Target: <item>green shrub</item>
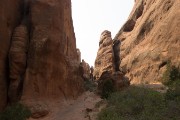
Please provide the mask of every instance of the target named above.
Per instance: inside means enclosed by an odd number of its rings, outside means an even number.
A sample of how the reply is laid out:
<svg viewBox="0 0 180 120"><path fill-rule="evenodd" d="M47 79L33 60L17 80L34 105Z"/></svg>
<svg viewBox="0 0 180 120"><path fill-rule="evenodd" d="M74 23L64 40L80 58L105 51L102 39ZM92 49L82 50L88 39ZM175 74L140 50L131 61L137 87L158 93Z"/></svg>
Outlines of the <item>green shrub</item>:
<svg viewBox="0 0 180 120"><path fill-rule="evenodd" d="M172 66L171 62L168 62L166 70L163 75L163 84L167 85L168 87L168 88L167 92L165 96L166 96L166 99L171 100L180 100L180 86L179 88L180 84L180 69L178 67Z"/></svg>
<svg viewBox="0 0 180 120"><path fill-rule="evenodd" d="M31 116L31 114L30 110L26 107L19 103L16 103L16 104L9 106L1 113L0 114L0 120L25 120Z"/></svg>
<svg viewBox="0 0 180 120"><path fill-rule="evenodd" d="M170 88L172 84L173 85L175 81L180 81L180 68L176 67L171 64L171 62L168 62L166 66L166 71L164 72L162 80L163 84L169 86Z"/></svg>
<svg viewBox="0 0 180 120"><path fill-rule="evenodd" d="M175 100L180 101L180 80L176 80L178 81L174 81L173 84L172 82L168 89L165 95L167 100Z"/></svg>
<svg viewBox="0 0 180 120"><path fill-rule="evenodd" d="M84 87L86 91L94 92L96 90L97 86L93 81L89 80L85 80L84 83Z"/></svg>
<svg viewBox="0 0 180 120"><path fill-rule="evenodd" d="M173 119L175 120L180 117L180 106L178 107L173 104L170 104L171 101L165 99L164 94L162 94L156 91L154 91L150 89L137 87L132 86L122 91L114 93L112 93L108 99L108 104L106 108L101 111L98 115L98 120L166 120ZM177 104L176 105L180 103L177 101L173 101ZM172 112L172 108L174 113L172 114L169 113Z"/></svg>

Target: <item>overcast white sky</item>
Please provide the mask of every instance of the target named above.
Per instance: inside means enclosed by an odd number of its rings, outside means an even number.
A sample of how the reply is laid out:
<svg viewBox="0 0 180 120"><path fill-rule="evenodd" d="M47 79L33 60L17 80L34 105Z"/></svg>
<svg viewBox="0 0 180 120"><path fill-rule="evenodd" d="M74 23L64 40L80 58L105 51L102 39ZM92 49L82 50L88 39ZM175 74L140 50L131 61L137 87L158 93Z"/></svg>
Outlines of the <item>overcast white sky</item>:
<svg viewBox="0 0 180 120"><path fill-rule="evenodd" d="M94 62L96 57L99 46L99 43L100 35L104 30L108 30L111 31L112 37L113 38L127 19L131 11L134 4L134 0L72 0L72 13L74 28L76 36L76 40L77 48L79 48L81 52L81 58L83 59L91 65L89 66L94 66Z"/></svg>

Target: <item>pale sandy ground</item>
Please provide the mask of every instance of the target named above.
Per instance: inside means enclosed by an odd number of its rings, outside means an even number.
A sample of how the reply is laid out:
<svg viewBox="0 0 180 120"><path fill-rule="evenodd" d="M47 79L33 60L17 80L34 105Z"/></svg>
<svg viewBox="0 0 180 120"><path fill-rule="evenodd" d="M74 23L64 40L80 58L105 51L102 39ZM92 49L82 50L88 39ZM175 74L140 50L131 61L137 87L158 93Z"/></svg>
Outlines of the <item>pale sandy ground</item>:
<svg viewBox="0 0 180 120"><path fill-rule="evenodd" d="M164 93L167 91L168 87L167 87L161 83L159 82L155 82L157 83L152 83L139 85L136 86L141 86L146 88L150 88L159 92Z"/></svg>
<svg viewBox="0 0 180 120"><path fill-rule="evenodd" d="M49 114L43 118L35 119L30 118L29 120L95 120L96 116L96 115L99 111L95 108L95 104L102 100L101 99L101 98L92 92L86 92L83 94L75 100L68 101L64 102L54 102L49 105L50 109L51 110ZM92 110L92 112L87 112L87 109Z"/></svg>

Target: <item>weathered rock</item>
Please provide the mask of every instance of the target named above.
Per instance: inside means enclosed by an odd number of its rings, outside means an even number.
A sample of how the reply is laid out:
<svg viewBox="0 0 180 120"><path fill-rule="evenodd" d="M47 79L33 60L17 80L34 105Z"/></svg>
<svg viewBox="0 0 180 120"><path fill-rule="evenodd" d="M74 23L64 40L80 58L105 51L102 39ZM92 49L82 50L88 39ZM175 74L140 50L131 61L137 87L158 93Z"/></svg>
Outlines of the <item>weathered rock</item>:
<svg viewBox="0 0 180 120"><path fill-rule="evenodd" d="M89 64L84 61L84 58L81 63L80 64L80 65L82 69L81 72L82 70L82 76L84 79L85 80L90 80L90 68Z"/></svg>
<svg viewBox="0 0 180 120"><path fill-rule="evenodd" d="M80 75L79 68L79 64L77 58L76 42L75 37L71 15L71 0L34 0L30 2L30 21L31 25L30 27L31 31L30 40L30 44L28 53L27 66L25 76L24 84L23 88L22 101L26 101L32 99L35 101L38 99L45 100L46 101L59 98L64 99L74 98L83 92L83 81Z"/></svg>
<svg viewBox="0 0 180 120"><path fill-rule="evenodd" d="M128 20L120 30L114 39L117 40L121 40L121 44L120 51L119 55L122 60L118 68L122 68L127 73L126 75L131 79L131 83L148 83L155 82L161 80L163 74L166 67L167 60L170 60L173 65L180 66L180 50L179 52L180 46L180 12L179 8L180 0L136 0L135 5L128 19Z"/></svg>
<svg viewBox="0 0 180 120"><path fill-rule="evenodd" d="M12 36L12 40L11 45L9 52L9 71L10 69L9 76L10 80L9 91L8 90L10 102L17 102L20 98L23 86L24 75L26 68L27 55L28 45L28 37L29 39L27 27L25 25L21 25L17 27L16 27Z"/></svg>
<svg viewBox="0 0 180 120"><path fill-rule="evenodd" d="M79 49L77 49L77 59L80 65L81 61L81 53Z"/></svg>
<svg viewBox="0 0 180 120"><path fill-rule="evenodd" d="M93 82L94 78L93 74L94 70L94 67L92 65L90 68L90 78Z"/></svg>
<svg viewBox="0 0 180 120"><path fill-rule="evenodd" d="M110 32L106 30L103 33L102 31L101 37L99 43L99 48L95 62L94 72L94 76L96 80L98 80L104 71L108 71L112 73L113 72L115 71L114 64L114 57L113 46L113 42L111 36L111 32Z"/></svg>
<svg viewBox="0 0 180 120"><path fill-rule="evenodd" d="M124 73L120 71L119 67L116 66L120 64L120 58L118 54L116 53L120 53L120 43L122 43L118 40L114 40L114 42L111 37L111 33L109 31L105 30L106 31L102 32L101 37L99 44L99 48L96 59L95 63L94 74L93 74L98 83L98 92L101 94L104 88L104 84L105 86L106 82L108 82L112 83L112 84L111 88L112 86L115 90L119 90L130 85L130 82L128 78L124 76Z"/></svg>
<svg viewBox="0 0 180 120"><path fill-rule="evenodd" d="M14 1L8 0L1 0L0 3L0 111L6 106L7 100L7 94L8 78L8 53L10 45L12 33L13 33L15 27L20 23L21 19L21 8L22 10L21 4L22 6L23 2L22 0L12 0Z"/></svg>
<svg viewBox="0 0 180 120"><path fill-rule="evenodd" d="M34 101L36 102L32 101L28 100L30 101L26 101L25 103L22 103L29 108L31 112L31 117L35 119L36 119L44 117L49 114L50 110L49 106L47 105L49 104L41 101Z"/></svg>
<svg viewBox="0 0 180 120"><path fill-rule="evenodd" d="M104 71L98 80L98 93L101 94L104 88L103 88L106 83L107 82L111 81L109 82L112 83L112 86L115 91L120 90L124 88L129 86L130 85L130 81L129 80L122 72L118 71L117 71L113 73L112 73L108 71Z"/></svg>

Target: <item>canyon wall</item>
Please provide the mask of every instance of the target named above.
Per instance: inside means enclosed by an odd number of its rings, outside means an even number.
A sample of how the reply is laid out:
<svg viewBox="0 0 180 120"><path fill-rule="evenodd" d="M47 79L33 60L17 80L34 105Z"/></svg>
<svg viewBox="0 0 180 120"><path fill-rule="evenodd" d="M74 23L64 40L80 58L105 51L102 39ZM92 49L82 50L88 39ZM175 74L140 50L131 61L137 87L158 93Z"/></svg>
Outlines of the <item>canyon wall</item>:
<svg viewBox="0 0 180 120"><path fill-rule="evenodd" d="M15 0L12 2L8 0L7 1L3 0L0 5L0 11L1 15L0 20L0 53L0 99L0 110L2 110L6 105L8 101L12 102L23 101L29 101L31 100L35 102L39 100L43 100L45 101L57 99L66 99L75 98L83 92L83 80L81 76L79 65L79 56L77 52L76 45L76 41L71 14L71 0L26 0L22 2L21 0Z"/></svg>
<svg viewBox="0 0 180 120"><path fill-rule="evenodd" d="M14 30L17 25L19 24L22 17L22 4L23 4L22 0L12 0L14 1L8 0L1 0L0 3L0 40L0 111L6 106L7 102L7 92L9 80L8 73L9 73L8 64L8 53L11 41L11 38Z"/></svg>
<svg viewBox="0 0 180 120"><path fill-rule="evenodd" d="M77 54L75 37L71 15L71 1L55 0L51 1L45 0L39 0L31 2L30 9L31 13L30 14L31 28L30 49L29 47L27 66L25 77L23 93L23 99L37 98L41 98L45 97L50 98L55 98L62 97L67 99L69 97L76 97L82 90L81 82L82 82L78 72L79 66L77 58Z"/></svg>
<svg viewBox="0 0 180 120"><path fill-rule="evenodd" d="M120 49L120 52L116 50L115 51L116 54L119 54L120 59L118 68L126 72L126 76L130 78L131 82L136 84L141 83L150 83L160 81L165 70L167 62L171 61L173 65L180 66L180 8L179 10L180 0L136 0L134 7L127 21L117 34L113 40L120 41L122 44L115 47Z"/></svg>

